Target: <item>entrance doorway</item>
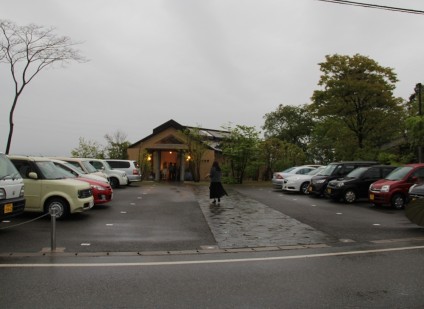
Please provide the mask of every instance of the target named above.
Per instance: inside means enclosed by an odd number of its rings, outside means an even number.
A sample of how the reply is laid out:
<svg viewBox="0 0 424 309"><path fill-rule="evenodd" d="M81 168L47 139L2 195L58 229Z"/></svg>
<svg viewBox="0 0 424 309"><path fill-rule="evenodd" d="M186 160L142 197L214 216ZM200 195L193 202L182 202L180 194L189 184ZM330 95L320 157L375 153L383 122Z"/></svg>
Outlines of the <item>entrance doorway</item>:
<svg viewBox="0 0 424 309"><path fill-rule="evenodd" d="M178 151L174 151L171 150L167 151L161 151L160 154L160 168L161 180L175 181L179 179L180 173L180 161L181 163L180 156L180 152Z"/></svg>

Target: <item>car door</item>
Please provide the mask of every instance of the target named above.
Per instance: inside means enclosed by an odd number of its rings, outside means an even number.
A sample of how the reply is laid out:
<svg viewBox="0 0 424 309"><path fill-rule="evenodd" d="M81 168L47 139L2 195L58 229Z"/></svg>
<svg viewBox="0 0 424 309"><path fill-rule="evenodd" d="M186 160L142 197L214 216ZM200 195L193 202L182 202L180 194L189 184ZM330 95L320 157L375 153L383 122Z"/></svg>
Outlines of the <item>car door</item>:
<svg viewBox="0 0 424 309"><path fill-rule="evenodd" d="M359 183L358 190L359 197L364 198L368 196L368 191L371 184L376 181L382 178L381 173L381 168L375 167L371 167L362 175L361 180Z"/></svg>
<svg viewBox="0 0 424 309"><path fill-rule="evenodd" d="M26 201L25 206L25 210L30 211L42 211L43 206L40 200L41 196L42 184L42 179L33 179L29 177L29 172L36 172L39 178L40 178L39 172L37 170L35 166L32 162L23 160L11 160L20 173L24 181L24 194Z"/></svg>
<svg viewBox="0 0 424 309"><path fill-rule="evenodd" d="M89 163L93 165L98 171L102 171L104 170L104 166L103 166L102 162L98 161L96 161L92 160L94 161L89 161Z"/></svg>

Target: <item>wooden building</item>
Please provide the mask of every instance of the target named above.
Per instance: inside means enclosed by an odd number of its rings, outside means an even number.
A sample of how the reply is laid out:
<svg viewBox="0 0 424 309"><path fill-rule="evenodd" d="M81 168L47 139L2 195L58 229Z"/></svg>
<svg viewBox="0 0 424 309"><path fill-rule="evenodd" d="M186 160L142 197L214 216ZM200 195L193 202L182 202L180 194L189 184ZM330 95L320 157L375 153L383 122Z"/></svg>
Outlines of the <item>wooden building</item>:
<svg viewBox="0 0 424 309"><path fill-rule="evenodd" d="M133 144L128 147L128 159L140 161L141 156L147 153L148 159L151 165L152 177L155 181L164 180L179 180L177 181L191 180L192 176L189 169L190 160L192 160L192 155L190 152L189 140L183 132L188 129L198 131L202 137L203 142L206 148L201 159L200 168L201 179L208 174L213 162L216 160L222 162L222 152L220 148L220 143L225 135L230 134L227 131L215 130L181 125L172 119L153 129L153 133ZM171 172L175 169L174 173Z"/></svg>

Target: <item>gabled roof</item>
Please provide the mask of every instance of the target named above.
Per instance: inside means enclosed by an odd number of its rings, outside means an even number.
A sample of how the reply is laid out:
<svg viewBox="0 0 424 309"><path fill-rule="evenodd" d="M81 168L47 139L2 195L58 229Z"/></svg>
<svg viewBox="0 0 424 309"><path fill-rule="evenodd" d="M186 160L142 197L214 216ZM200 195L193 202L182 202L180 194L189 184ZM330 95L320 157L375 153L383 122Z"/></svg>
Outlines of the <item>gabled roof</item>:
<svg viewBox="0 0 424 309"><path fill-rule="evenodd" d="M199 130L200 134L201 134L205 137L205 141L207 141L208 146L215 150L219 150L219 144L222 139L231 132L226 131L209 129L190 126L186 126L182 125L172 119L153 129L153 133L138 141L129 146L129 148L133 147L136 145L149 139L153 136L158 134L170 128L174 128L174 129L182 131L186 129L194 129Z"/></svg>

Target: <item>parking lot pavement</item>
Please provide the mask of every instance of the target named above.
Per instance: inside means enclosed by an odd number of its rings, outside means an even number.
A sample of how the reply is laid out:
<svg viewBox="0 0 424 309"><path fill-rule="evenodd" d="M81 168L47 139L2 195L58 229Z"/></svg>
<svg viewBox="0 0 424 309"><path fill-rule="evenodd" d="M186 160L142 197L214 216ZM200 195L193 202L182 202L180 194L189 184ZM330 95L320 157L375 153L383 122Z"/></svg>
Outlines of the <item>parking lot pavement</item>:
<svg viewBox="0 0 424 309"><path fill-rule="evenodd" d="M234 190L226 188L229 195L222 198L220 204L213 204L209 198L209 193L208 186L195 186L193 188L200 207L213 234L220 249L240 248L277 247L299 245L307 245L324 244L329 241L329 237L325 234L284 214L269 207L253 199L247 197Z"/></svg>
<svg viewBox="0 0 424 309"><path fill-rule="evenodd" d="M142 184L116 190L113 201L108 205L103 205L81 214L73 215L68 219L57 223L57 245L65 252L85 253L96 252L120 252L137 253L179 251L191 251L216 249L223 250L249 248L265 248L304 245L316 245L328 243L328 236L321 232L236 191L232 188L227 188L228 196L223 197L220 204L212 204L209 195L208 184L143 182ZM15 253L42 252L49 249L50 233L51 228L50 219L46 218L32 222L39 214L26 214L9 222L0 222L0 255Z"/></svg>

